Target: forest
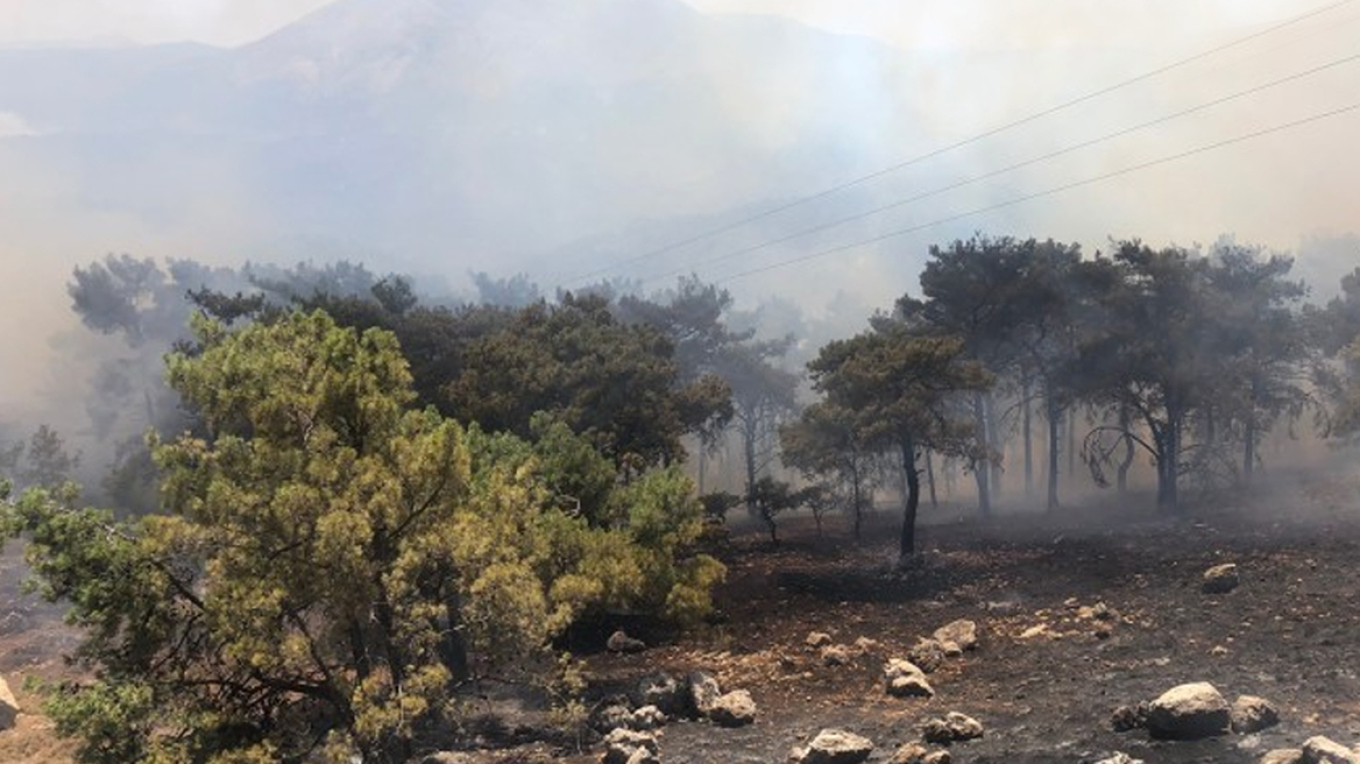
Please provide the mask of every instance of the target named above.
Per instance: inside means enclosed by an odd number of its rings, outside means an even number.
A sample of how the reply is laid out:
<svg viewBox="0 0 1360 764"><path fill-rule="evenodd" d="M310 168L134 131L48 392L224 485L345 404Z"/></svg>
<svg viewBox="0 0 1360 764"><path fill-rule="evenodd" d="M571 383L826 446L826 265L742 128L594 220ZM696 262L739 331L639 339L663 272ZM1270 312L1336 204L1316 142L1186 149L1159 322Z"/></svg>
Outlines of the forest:
<svg viewBox="0 0 1360 764"><path fill-rule="evenodd" d="M349 262L230 268L111 255L75 270L67 287L73 310L102 348L83 406L90 426L78 445L52 425L0 428L0 529L24 550L36 591L63 606L80 635L72 678L41 688L43 708L83 762L405 762L467 742L474 690L487 680L535 688L551 709L553 724L579 743L592 718L586 657L618 626L635 623L668 641L720 626L728 616L717 602L738 537L762 539L753 553L776 559L806 525L851 547L870 547L891 527L894 581L936 575L921 542L922 508L966 501L977 522L1058 513L1102 490L1153 518L1190 519L1218 498L1268 490L1281 474L1270 461L1301 442L1344 448L1360 427L1360 267L1342 279L1335 299L1315 302L1288 255L1226 238L1207 248L1115 241L1102 253L1057 241L979 236L931 247L919 281L848 337L737 306L724 287L687 276L655 294L622 280L546 295L528 278L475 275L476 297L427 293L418 279Z"/></svg>

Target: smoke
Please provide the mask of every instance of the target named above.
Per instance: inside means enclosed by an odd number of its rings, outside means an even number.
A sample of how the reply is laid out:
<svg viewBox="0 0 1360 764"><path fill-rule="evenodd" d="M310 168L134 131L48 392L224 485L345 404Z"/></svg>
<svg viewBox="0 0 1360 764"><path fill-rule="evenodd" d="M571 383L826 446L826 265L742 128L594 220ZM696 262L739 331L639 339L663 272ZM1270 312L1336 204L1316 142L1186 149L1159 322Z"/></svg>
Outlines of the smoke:
<svg viewBox="0 0 1360 764"><path fill-rule="evenodd" d="M468 288L467 272L528 273L547 293L580 277L638 279L650 292L691 271L731 289L745 311L767 305L762 331L775 336L799 321L830 338L860 330L867 315L915 287L929 245L978 232L1079 242L1089 254L1116 239L1205 244L1225 235L1298 254L1298 271L1323 299L1360 256L1352 186L1360 171L1355 112L1121 174L1113 174L1360 101L1356 61L1075 151L1069 147L1351 56L1360 12L1341 10L1299 23L980 140L979 134L1262 31L1305 10L1279 1L1115 2L1056 0L825 3L802 0L602 0L576 3L353 0L287 28L323 0L0 3L0 43L119 37L145 42L191 39L231 49L187 52L137 48L133 57L67 58L57 49L38 66L0 57L2 69L59 77L48 87L0 77L0 344L7 353L0 385L0 419L24 416L78 430L81 397L101 357L70 311L64 287L72 268L114 252L225 265L348 258L387 271L427 274ZM683 246L670 246L961 141L966 146ZM344 12L345 51L326 22ZM888 204L892 209L833 227L842 218ZM971 181L1058 152L1012 172Z"/></svg>

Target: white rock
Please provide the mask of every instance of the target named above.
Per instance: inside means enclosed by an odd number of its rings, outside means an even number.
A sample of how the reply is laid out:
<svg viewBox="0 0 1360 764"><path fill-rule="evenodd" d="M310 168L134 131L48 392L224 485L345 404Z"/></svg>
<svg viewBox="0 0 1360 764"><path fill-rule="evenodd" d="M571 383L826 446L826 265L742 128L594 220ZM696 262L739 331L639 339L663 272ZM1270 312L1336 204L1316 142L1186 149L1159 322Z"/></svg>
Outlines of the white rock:
<svg viewBox="0 0 1360 764"><path fill-rule="evenodd" d="M900 659L890 659L884 668L884 681L887 694L897 697L932 697L935 693L921 669L911 662Z"/></svg>
<svg viewBox="0 0 1360 764"><path fill-rule="evenodd" d="M951 653L950 644L956 646L958 650L965 651L976 649L978 642L976 623L970 620L960 619L939 628L932 634L933 638L944 646L946 653Z"/></svg>
<svg viewBox="0 0 1360 764"><path fill-rule="evenodd" d="M0 677L0 731L12 729L17 724L17 717L21 709L16 699L4 679Z"/></svg>
<svg viewBox="0 0 1360 764"><path fill-rule="evenodd" d="M748 725L754 722L757 714L757 706L747 690L736 690L720 697L716 700L708 714L709 719L720 726L727 727L738 727Z"/></svg>
<svg viewBox="0 0 1360 764"><path fill-rule="evenodd" d="M789 758L796 764L859 764L867 759L875 745L867 738L840 729L824 729L804 748L796 749Z"/></svg>
<svg viewBox="0 0 1360 764"><path fill-rule="evenodd" d="M1153 737L1171 739L1196 739L1225 734L1230 730L1230 708L1223 696L1210 683L1200 682L1181 685L1167 691L1148 705L1147 728Z"/></svg>
<svg viewBox="0 0 1360 764"><path fill-rule="evenodd" d="M1323 736L1315 736L1305 741L1302 748L1301 764L1360 764L1360 755L1342 745Z"/></svg>

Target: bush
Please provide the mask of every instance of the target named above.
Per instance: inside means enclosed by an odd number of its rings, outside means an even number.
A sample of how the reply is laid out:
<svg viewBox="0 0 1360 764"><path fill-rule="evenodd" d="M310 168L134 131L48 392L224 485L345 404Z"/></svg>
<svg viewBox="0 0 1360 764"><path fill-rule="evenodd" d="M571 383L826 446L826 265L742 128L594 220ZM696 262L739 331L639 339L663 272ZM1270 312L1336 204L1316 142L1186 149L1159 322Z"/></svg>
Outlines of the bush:
<svg viewBox="0 0 1360 764"><path fill-rule="evenodd" d="M412 411L411 378L392 334L341 329L320 311L234 332L208 320L194 322L201 352L169 358L169 381L201 421L201 432L154 444L166 514L117 521L106 511L77 507L72 492L32 491L3 511L7 534L30 536L28 555L45 596L71 602L70 619L87 631L77 656L95 679L52 697L48 707L61 733L81 737L83 762L198 762L299 761L319 750L374 762L402 762L414 754L422 731L447 726L456 682L490 671L535 674L551 638L594 607L651 607L684 619L703 614L722 566L688 551L703 524L691 485L676 470L660 470L586 502L564 502L567 490L600 490L604 476L568 433L550 427L537 445L464 427L431 411Z"/></svg>

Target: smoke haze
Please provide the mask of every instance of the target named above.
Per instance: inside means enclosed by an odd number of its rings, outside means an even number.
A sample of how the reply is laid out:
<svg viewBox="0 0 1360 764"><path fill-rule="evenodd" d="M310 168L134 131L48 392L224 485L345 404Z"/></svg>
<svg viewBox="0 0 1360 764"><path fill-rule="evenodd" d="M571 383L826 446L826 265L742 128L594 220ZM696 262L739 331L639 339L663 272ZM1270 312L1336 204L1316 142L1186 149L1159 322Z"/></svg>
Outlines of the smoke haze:
<svg viewBox="0 0 1360 764"><path fill-rule="evenodd" d="M1080 241L1089 253L1125 236L1188 245L1225 234L1299 255L1298 270L1324 295L1360 260L1353 188L1360 161L1352 146L1358 111L1017 204L1011 201L1360 102L1355 43L1360 8L1348 5L821 200L684 247L672 244L1269 28L1307 10L1290 2L1014 2L834 3L763 0L383 1L36 3L2 0L0 12L0 270L6 362L0 393L4 407L78 383L54 366L53 338L79 332L63 288L72 267L114 252L219 262L357 259L373 268L463 279L470 270L528 274L548 290L601 278L635 278L653 290L688 272L725 283L748 308L775 294L821 316L834 299L863 305L860 317L912 289L928 244L979 231ZM947 192L934 191L1319 66L1328 68L1267 90ZM917 202L772 247L760 244L864 210L929 193ZM818 254L899 230L913 231L865 246Z"/></svg>

